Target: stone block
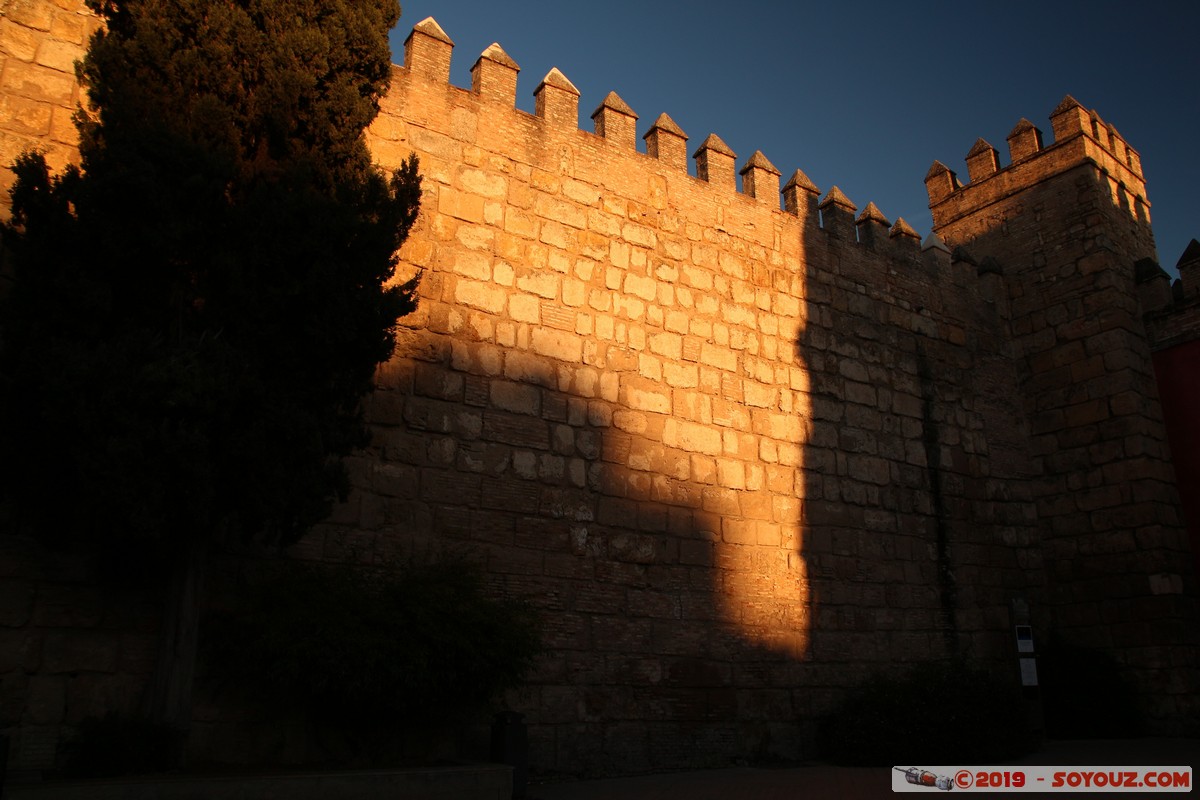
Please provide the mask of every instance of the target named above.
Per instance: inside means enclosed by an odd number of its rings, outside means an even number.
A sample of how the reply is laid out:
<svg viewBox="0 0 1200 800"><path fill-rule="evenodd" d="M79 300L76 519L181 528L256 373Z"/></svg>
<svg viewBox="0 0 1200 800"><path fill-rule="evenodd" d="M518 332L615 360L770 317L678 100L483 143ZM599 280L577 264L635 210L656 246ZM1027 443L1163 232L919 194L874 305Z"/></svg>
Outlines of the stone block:
<svg viewBox="0 0 1200 800"><path fill-rule="evenodd" d="M50 33L53 38L58 40L76 45L80 48L78 57L82 57L83 47L91 33L99 25L98 20L78 13L78 6L69 0L65 2L59 1L60 9L54 12L51 22Z"/></svg>
<svg viewBox="0 0 1200 800"><path fill-rule="evenodd" d="M41 42L38 48L35 60L38 64L70 75L74 74L76 61L81 60L84 54L83 48L77 44L53 39L46 39Z"/></svg>
<svg viewBox="0 0 1200 800"><path fill-rule="evenodd" d="M26 625L32 617L36 592L35 585L29 581L19 581L7 580L0 583L0 626L19 627Z"/></svg>
<svg viewBox="0 0 1200 800"><path fill-rule="evenodd" d="M629 408L636 410L667 414L671 411L671 399L670 390L653 383L643 383L644 379L626 378L623 382L620 397Z"/></svg>
<svg viewBox="0 0 1200 800"><path fill-rule="evenodd" d="M10 755L15 765L25 769L49 769L54 766L60 742L63 737L61 725L26 725L21 728L15 744L15 754Z"/></svg>
<svg viewBox="0 0 1200 800"><path fill-rule="evenodd" d="M49 31L54 17L54 7L52 3L45 0L13 0L5 10L7 18L16 25L40 31Z"/></svg>
<svg viewBox="0 0 1200 800"><path fill-rule="evenodd" d="M438 196L438 212L456 219L471 223L484 224L484 198L475 194L460 191L447 187L441 187Z"/></svg>
<svg viewBox="0 0 1200 800"><path fill-rule="evenodd" d="M45 635L41 665L43 670L51 675L78 672L93 672L110 673L115 671L118 660L118 639L115 633L68 630L64 631L50 631Z"/></svg>
<svg viewBox="0 0 1200 800"><path fill-rule="evenodd" d="M41 137L50 134L53 113L56 108L47 102L18 96L2 95L0 99L0 123L7 131L24 136Z"/></svg>
<svg viewBox="0 0 1200 800"><path fill-rule="evenodd" d="M24 62L31 62L35 59L36 53L40 43L43 39L35 28L27 27L17 22L14 18L10 9L5 17L0 18L0 53Z"/></svg>
<svg viewBox="0 0 1200 800"><path fill-rule="evenodd" d="M36 725L51 725L63 722L65 710L66 686L66 678L61 676L44 676L36 675L30 677L27 690L26 715L28 721Z"/></svg>
<svg viewBox="0 0 1200 800"><path fill-rule="evenodd" d="M510 381L498 381L491 381L490 390L490 402L493 407L505 411L534 416L541 416L541 391L538 387Z"/></svg>
<svg viewBox="0 0 1200 800"><path fill-rule="evenodd" d="M504 309L508 296L504 289L491 283L486 283L474 280L460 279L455 286L454 297L455 301L471 308L476 308L489 313L498 314Z"/></svg>
<svg viewBox="0 0 1200 800"><path fill-rule="evenodd" d="M97 626L104 616L104 599L99 587L79 584L44 584L39 588L33 621L38 627L62 627L85 628Z"/></svg>
<svg viewBox="0 0 1200 800"><path fill-rule="evenodd" d="M558 385L556 365L537 355L516 351L509 351L504 354L503 375L513 381L523 382L551 389L556 389Z"/></svg>
<svg viewBox="0 0 1200 800"><path fill-rule="evenodd" d="M578 363L582 362L583 346L583 339L569 332L536 327L532 332L530 345L533 351L541 355L572 363Z"/></svg>

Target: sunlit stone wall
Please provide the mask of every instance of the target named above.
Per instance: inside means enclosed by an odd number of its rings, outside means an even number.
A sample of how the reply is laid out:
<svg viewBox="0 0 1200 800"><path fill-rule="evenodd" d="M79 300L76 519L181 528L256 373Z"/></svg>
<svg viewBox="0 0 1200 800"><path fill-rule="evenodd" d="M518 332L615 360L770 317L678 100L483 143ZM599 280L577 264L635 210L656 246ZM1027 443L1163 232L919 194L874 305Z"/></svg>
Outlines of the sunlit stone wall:
<svg viewBox="0 0 1200 800"><path fill-rule="evenodd" d="M1163 672L1155 658L1178 642L1170 625L1150 626L1156 642L1096 641L1105 617L1138 624L1157 612L1147 593L1187 611L1193 578L1172 561L1174 528L1163 527L1162 546L1120 585L1063 565L1123 539L1090 540L1081 528L1044 549L1065 518L1081 526L1105 452L1078 442L1075 461L1049 458L1043 394L1074 391L1074 364L1038 354L1032 321L1075 308L1039 310L1030 244L1042 233L1035 210L1002 224L970 197L1015 196L1075 166L1077 155L1018 126L1011 169L983 142L969 152L970 194L944 166L926 179L938 226L958 251L832 189L823 193L798 169L786 178L760 151L740 160L716 134L695 145L666 113L645 124L614 92L598 100L591 131L579 129L579 91L555 69L535 87L535 114L515 109L519 66L498 44L478 57L470 88L449 84L453 42L431 19L415 27L367 141L385 167L417 153L424 184L420 221L400 253L400 280L421 271L420 308L401 322L399 346L365 405L374 440L350 461L354 490L333 516L292 549L294 558L377 564L429 549L461 549L480 561L496 594L527 599L541 610L547 648L526 688L505 699L528 722L532 766L542 772L609 774L813 755L817 722L847 690L878 673L961 655L1016 680L1012 625L1029 609L1039 637L1059 627L1099 647L1158 648L1131 664L1135 675ZM0 729L12 736L15 767L48 767L58 744L88 714L134 709L153 660L154 609L119 605L97 590L86 562L56 560L27 540L0 535ZM69 68L92 24L73 0L11 0L0 7L0 155L9 160L30 144L48 149L55 167L72 159L69 113L80 97ZM234 760L292 753L276 726L253 724L200 698L191 743L198 759ZM1157 514L1172 503L1168 486L1151 500L1122 495L1102 513ZM1089 224L1124 253L1141 240L1113 234L1123 224L1102 205ZM1139 224L1147 202L1128 185L1107 202ZM237 580L236 558L214 571L213 586L228 595ZM1064 407L1064 435L1103 424ZM1153 398L1143 391L1132 412L1153 427ZM1047 195L1068 206L1071 177ZM1155 430L1138 427L1130 436L1155 447ZM1081 280L1070 287L1080 304L1094 287ZM1134 291L1115 278L1104 297ZM1105 414L1129 411L1113 399Z"/></svg>

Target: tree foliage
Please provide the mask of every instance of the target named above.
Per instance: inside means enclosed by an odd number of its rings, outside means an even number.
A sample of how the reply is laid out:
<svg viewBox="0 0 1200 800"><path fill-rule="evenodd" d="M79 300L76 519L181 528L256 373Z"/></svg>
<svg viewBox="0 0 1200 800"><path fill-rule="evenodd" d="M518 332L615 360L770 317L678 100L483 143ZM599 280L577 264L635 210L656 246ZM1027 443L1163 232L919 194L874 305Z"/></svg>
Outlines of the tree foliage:
<svg viewBox="0 0 1200 800"><path fill-rule="evenodd" d="M499 694L520 684L542 647L536 615L527 604L488 598L480 568L459 555L443 554L436 558L414 559L378 570L322 568L285 561L276 574L246 588L235 612L218 613L210 632L212 672L252 688L256 698L287 710L302 710L317 725L381 736L468 719L484 710Z"/></svg>
<svg viewBox="0 0 1200 800"><path fill-rule="evenodd" d="M289 542L324 515L347 482L339 457L365 440L358 406L376 367L393 349L395 320L413 307L415 286L393 282L394 255L417 216L419 182L414 159L389 176L372 165L363 134L389 84L390 58L386 36L400 10L392 0L88 0L104 22L79 69L94 114L77 114L82 166L53 177L38 154L27 154L16 163L11 222L2 230L16 279L0 320L1 483L26 528L136 544L144 552L229 530Z"/></svg>
<svg viewBox="0 0 1200 800"><path fill-rule="evenodd" d="M876 676L847 692L835 710L824 721L819 737L824 758L843 766L873 766L945 763L1001 763L1025 754L1032 748L1033 739L1027 725L1024 700L1012 674L993 674L960 661L924 663L899 676Z"/></svg>

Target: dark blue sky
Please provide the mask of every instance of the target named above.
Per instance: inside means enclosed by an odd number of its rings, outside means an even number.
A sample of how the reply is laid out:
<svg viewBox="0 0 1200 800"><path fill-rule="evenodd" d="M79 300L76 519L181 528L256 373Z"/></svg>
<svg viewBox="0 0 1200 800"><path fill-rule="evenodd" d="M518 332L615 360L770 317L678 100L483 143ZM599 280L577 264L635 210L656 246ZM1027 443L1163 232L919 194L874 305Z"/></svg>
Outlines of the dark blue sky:
<svg viewBox="0 0 1200 800"><path fill-rule="evenodd" d="M1006 135L1025 116L1052 138L1049 114L1067 93L1111 123L1142 157L1161 264L1171 272L1191 237L1200 237L1200 95L1200 4L1161 1L998 4L993 3L745 0L737 3L534 0L407 0L392 39L394 60L402 64L402 42L415 23L432 15L456 43L451 82L469 88L471 65L489 44L497 41L521 67L517 106L532 112L532 90L555 65L581 90L581 127L591 130L590 114L613 89L639 114L639 136L660 112L667 112L689 136L690 150L715 131L738 155L738 167L758 148L785 174L801 168L823 192L837 184L860 209L873 200L891 221L901 215L924 236L932 228L922 177L936 158L967 179L964 157L979 136L989 140L1007 164Z"/></svg>

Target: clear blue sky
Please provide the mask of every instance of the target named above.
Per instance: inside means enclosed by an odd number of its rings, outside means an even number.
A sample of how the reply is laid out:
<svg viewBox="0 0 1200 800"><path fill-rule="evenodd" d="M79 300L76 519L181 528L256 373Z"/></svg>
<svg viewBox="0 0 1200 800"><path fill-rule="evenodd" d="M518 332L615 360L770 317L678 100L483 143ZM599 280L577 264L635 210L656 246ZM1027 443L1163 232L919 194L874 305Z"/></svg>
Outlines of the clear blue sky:
<svg viewBox="0 0 1200 800"><path fill-rule="evenodd" d="M469 88L471 65L489 44L497 41L521 67L517 105L532 112L533 89L555 65L581 90L580 126L591 130L590 114L613 89L639 114L639 137L659 113L667 112L689 136L690 150L714 131L738 154L738 167L758 148L787 176L800 167L823 192L837 184L860 209L873 200L891 221L901 215L924 236L932 227L922 178L934 159L941 160L966 180L964 157L978 136L989 140L1007 164L1006 136L1021 117L1028 117L1052 141L1049 114L1067 93L1115 126L1142 158L1160 262L1171 274L1189 240L1200 235L1200 4L1173 1L1003 3L744 0L738 3L606 0L408 0L392 39L394 61L403 63L403 40L416 22L432 15L456 44L450 82Z"/></svg>

